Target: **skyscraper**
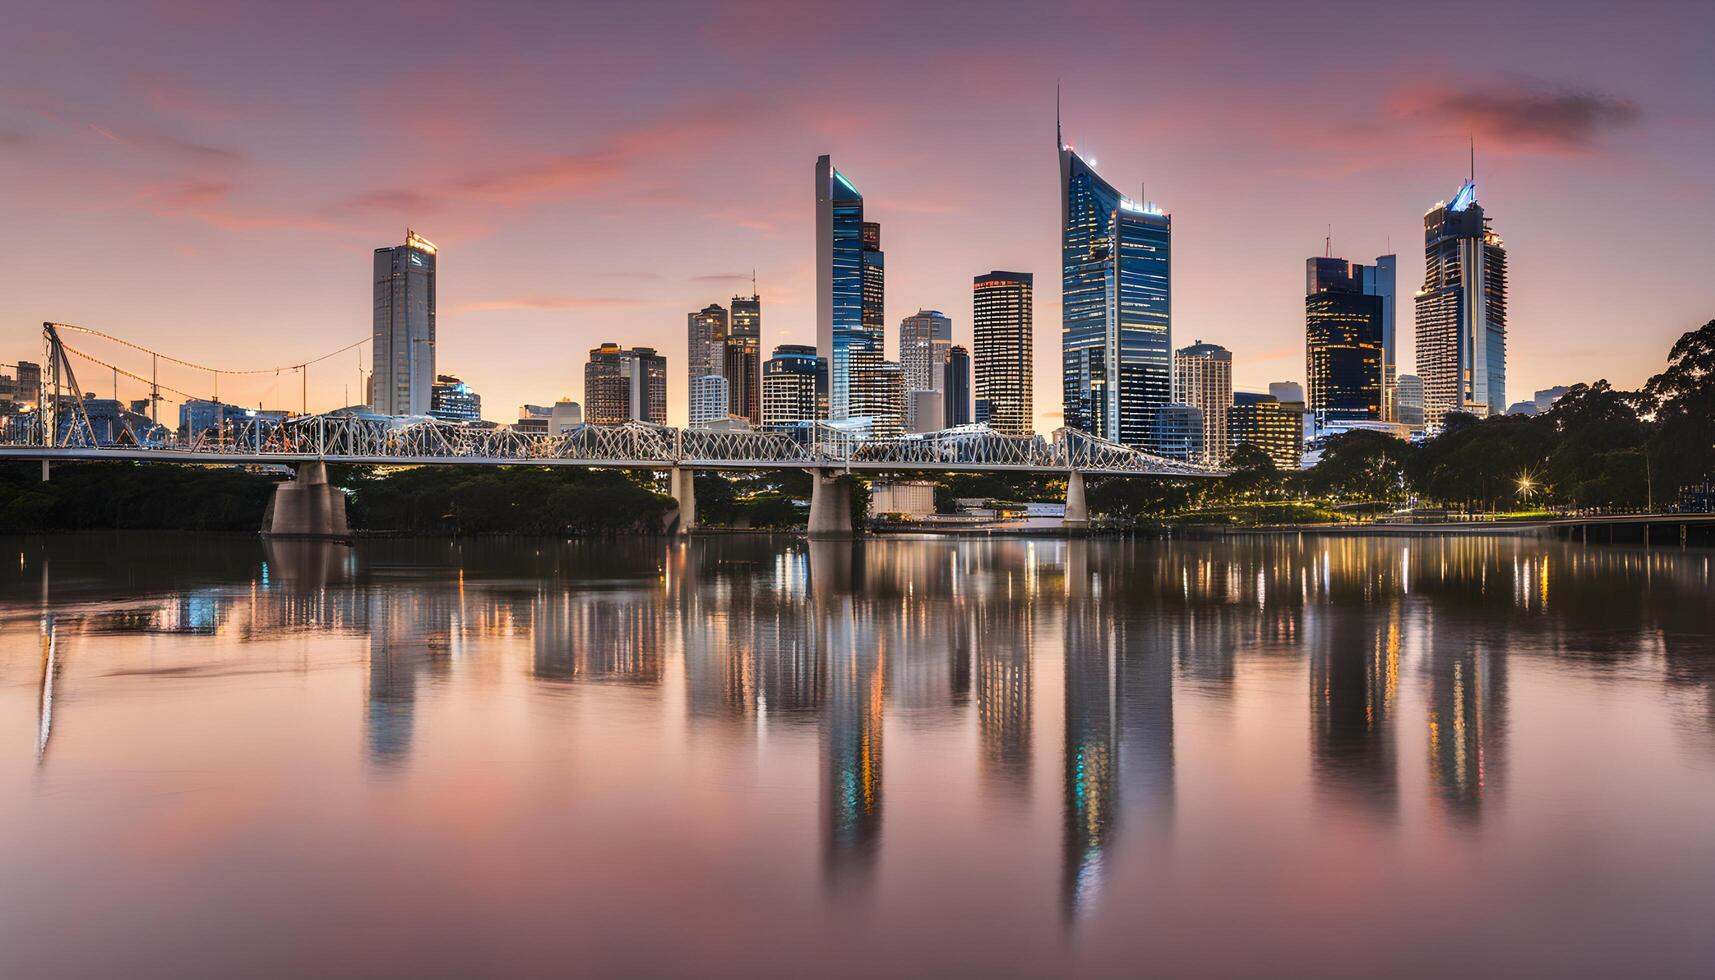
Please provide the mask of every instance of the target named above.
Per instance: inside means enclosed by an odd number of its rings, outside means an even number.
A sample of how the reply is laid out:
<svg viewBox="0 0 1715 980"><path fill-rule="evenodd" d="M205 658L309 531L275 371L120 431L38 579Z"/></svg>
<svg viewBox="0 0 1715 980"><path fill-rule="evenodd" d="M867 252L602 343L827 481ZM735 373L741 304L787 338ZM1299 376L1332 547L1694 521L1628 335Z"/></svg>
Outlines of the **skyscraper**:
<svg viewBox="0 0 1715 980"><path fill-rule="evenodd" d="M877 438L895 437L904 434L906 393L904 373L897 362L873 360L866 357L853 364L851 417L862 417L870 419L870 434Z"/></svg>
<svg viewBox="0 0 1715 980"><path fill-rule="evenodd" d="M729 324L728 311L717 304L711 304L700 310L687 315L687 391L689 402L689 425L698 427L726 418L728 411L726 370ZM721 389L717 398L714 393L715 388Z"/></svg>
<svg viewBox="0 0 1715 980"><path fill-rule="evenodd" d="M436 246L409 229L404 245L375 249L373 265L373 324L371 406L382 415L427 415L430 409L435 372L436 314Z"/></svg>
<svg viewBox="0 0 1715 980"><path fill-rule="evenodd" d="M915 406L919 401L914 394L918 392L932 392L944 394L946 358L951 345L952 327L950 319L938 311L920 310L915 314L903 319L900 326L899 345L899 361L904 374L907 402L906 426L909 431L928 431L919 425Z"/></svg>
<svg viewBox="0 0 1715 980"><path fill-rule="evenodd" d="M761 321L760 297L754 292L750 297L733 296L731 306L731 318L725 354L725 375L729 385L728 410L732 415L747 419L753 425L761 425L761 400L760 391L761 369L760 343Z"/></svg>
<svg viewBox="0 0 1715 980"><path fill-rule="evenodd" d="M590 424L617 424L629 421L640 421L660 425L666 423L666 359L652 348L642 347L626 349L612 342L591 350L586 366L584 406Z"/></svg>
<svg viewBox="0 0 1715 980"><path fill-rule="evenodd" d="M802 345L779 345L764 366L762 380L762 427L770 429L780 429L826 417L828 378L825 358L818 356L816 348Z"/></svg>
<svg viewBox="0 0 1715 980"><path fill-rule="evenodd" d="M1201 410L1193 406L1175 403L1170 403L1160 407L1154 415L1152 439L1153 451L1168 458L1185 462L1198 462L1204 457L1203 436L1204 424Z"/></svg>
<svg viewBox="0 0 1715 980"><path fill-rule="evenodd" d="M880 248L878 225L863 221L863 198L853 184L832 166L830 156L822 155L816 164L817 231L817 342L820 353L829 360L829 419L839 421L854 413L851 404L853 354L878 364L883 356L883 258Z"/></svg>
<svg viewBox="0 0 1715 980"><path fill-rule="evenodd" d="M1384 297L1364 292L1366 276L1365 267L1332 257L1312 257L1306 261L1306 348L1309 406L1320 426L1334 421L1382 420L1384 400Z"/></svg>
<svg viewBox="0 0 1715 980"><path fill-rule="evenodd" d="M996 271L973 278L973 314L974 390L976 402L976 422L988 424L995 431L1011 435L1030 435L1033 431L1033 273Z"/></svg>
<svg viewBox="0 0 1715 980"><path fill-rule="evenodd" d="M971 420L971 361L968 351L962 346L954 345L949 348L945 369L946 385L943 401L944 423L949 428L970 424Z"/></svg>
<svg viewBox="0 0 1715 980"><path fill-rule="evenodd" d="M430 415L440 420L452 422L481 422L481 397L471 387L456 376L442 374L436 376L432 391Z"/></svg>
<svg viewBox="0 0 1715 980"><path fill-rule="evenodd" d="M1067 426L1129 445L1154 449L1154 414L1169 402L1171 365L1171 218L1153 206L1124 197L1057 136L1060 164L1062 235L1062 285L1064 418Z"/></svg>
<svg viewBox="0 0 1715 980"><path fill-rule="evenodd" d="M1415 375L1401 375L1396 379L1395 394L1396 417L1392 420L1406 425L1415 432L1422 430L1424 422L1423 386L1420 378Z"/></svg>
<svg viewBox="0 0 1715 980"><path fill-rule="evenodd" d="M1425 281L1415 298L1417 369L1423 388L1424 424L1430 430L1439 430L1448 412L1467 412L1478 416L1503 413L1507 406L1505 390L1506 308L1507 279L1505 247L1477 202L1475 180L1467 180L1450 203L1436 205L1425 214Z"/></svg>
<svg viewBox="0 0 1715 980"><path fill-rule="evenodd" d="M1175 403L1191 405L1202 412L1202 462L1214 465L1222 464L1231 449L1228 428L1228 409L1233 405L1232 371L1232 353L1218 345L1199 342L1177 351L1174 360L1173 399Z"/></svg>
<svg viewBox="0 0 1715 980"><path fill-rule="evenodd" d="M1397 374L1396 289L1397 256L1390 254L1377 257L1373 266L1354 265L1354 273L1361 273L1362 292L1379 297L1382 302L1382 349L1383 387L1382 408L1384 420L1393 421L1393 391Z"/></svg>

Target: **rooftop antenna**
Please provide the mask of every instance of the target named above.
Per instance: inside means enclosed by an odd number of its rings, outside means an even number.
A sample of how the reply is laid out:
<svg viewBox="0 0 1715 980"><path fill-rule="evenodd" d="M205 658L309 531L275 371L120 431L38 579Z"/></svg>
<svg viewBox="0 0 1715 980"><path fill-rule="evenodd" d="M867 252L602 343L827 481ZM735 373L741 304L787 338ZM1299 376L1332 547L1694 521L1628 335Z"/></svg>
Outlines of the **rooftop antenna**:
<svg viewBox="0 0 1715 980"><path fill-rule="evenodd" d="M1327 227L1327 231L1325 237L1325 258L1332 258L1331 243L1331 222Z"/></svg>
<svg viewBox="0 0 1715 980"><path fill-rule="evenodd" d="M1061 126L1061 82L1057 77L1056 84L1056 142L1057 150L1064 148L1064 144Z"/></svg>
<svg viewBox="0 0 1715 980"><path fill-rule="evenodd" d="M752 298L754 299L758 297L757 286L757 279L756 270L753 266L752 280L753 292Z"/></svg>
<svg viewBox="0 0 1715 980"><path fill-rule="evenodd" d="M1474 133L1469 137L1470 141L1470 163L1469 178L1470 182L1474 184Z"/></svg>

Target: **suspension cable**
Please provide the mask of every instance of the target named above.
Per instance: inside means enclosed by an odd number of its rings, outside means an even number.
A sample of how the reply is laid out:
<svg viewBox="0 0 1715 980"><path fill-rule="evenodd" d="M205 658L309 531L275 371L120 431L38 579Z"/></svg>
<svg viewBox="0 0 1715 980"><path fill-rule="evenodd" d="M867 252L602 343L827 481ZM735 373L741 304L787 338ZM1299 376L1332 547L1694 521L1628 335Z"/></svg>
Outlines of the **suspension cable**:
<svg viewBox="0 0 1715 980"><path fill-rule="evenodd" d="M72 331L98 337L175 364L216 374L239 375L258 375L300 369L346 352L369 342L371 338L364 338L336 350L304 362L269 368L233 370L212 367L185 360L92 328L69 324L55 323L54 327L63 331Z"/></svg>

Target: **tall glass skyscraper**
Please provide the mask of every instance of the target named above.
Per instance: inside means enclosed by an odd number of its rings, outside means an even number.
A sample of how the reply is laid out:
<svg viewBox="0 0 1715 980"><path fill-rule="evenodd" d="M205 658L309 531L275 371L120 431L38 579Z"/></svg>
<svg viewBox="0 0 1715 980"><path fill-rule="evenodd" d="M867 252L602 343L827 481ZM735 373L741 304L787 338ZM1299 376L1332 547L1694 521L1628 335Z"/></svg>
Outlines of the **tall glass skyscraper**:
<svg viewBox="0 0 1715 980"><path fill-rule="evenodd" d="M830 156L822 155L816 163L817 232L817 345L829 366L829 420L842 421L852 414L851 393L855 353L858 363L879 364L883 356L883 258L879 241L879 225L863 221L863 198L854 185L833 167Z"/></svg>
<svg viewBox="0 0 1715 980"><path fill-rule="evenodd" d="M899 362L905 376L906 398L906 429L912 432L929 431L921 426L916 412L917 392L945 393L945 368L952 337L951 320L939 311L920 310L901 321L899 340ZM936 422L945 420L944 403Z"/></svg>
<svg viewBox="0 0 1715 980"><path fill-rule="evenodd" d="M954 345L949 348L945 368L944 423L949 429L971 423L971 360L968 350L962 346Z"/></svg>
<svg viewBox="0 0 1715 980"><path fill-rule="evenodd" d="M431 409L435 369L436 312L436 246L409 229L404 245L375 249L373 265L373 315L371 407L382 415L427 415Z"/></svg>
<svg viewBox="0 0 1715 980"><path fill-rule="evenodd" d="M977 423L986 423L995 431L1011 435L1029 435L1033 430L1033 273L993 271L973 278L973 322L974 384Z"/></svg>
<svg viewBox="0 0 1715 980"><path fill-rule="evenodd" d="M1306 356L1308 403L1319 427L1335 421L1383 420L1385 401L1384 347L1385 343L1385 297L1368 292L1365 286L1378 280L1374 269L1333 257L1312 257L1306 261Z"/></svg>
<svg viewBox="0 0 1715 980"><path fill-rule="evenodd" d="M1149 204L1122 195L1058 136L1062 206L1062 283L1064 418L1067 426L1137 447L1154 449L1154 416L1171 398L1171 217Z"/></svg>
<svg viewBox="0 0 1715 980"><path fill-rule="evenodd" d="M1438 204L1425 214L1425 282L1416 298L1417 374L1422 380L1424 424L1431 431L1439 430L1448 412L1464 412L1480 416L1505 413L1507 406L1505 390L1506 304L1507 283L1505 247L1477 202L1475 181L1467 180L1450 203Z"/></svg>
<svg viewBox="0 0 1715 980"><path fill-rule="evenodd" d="M760 390L761 372L760 339L761 320L760 299L754 292L750 297L734 296L732 300L730 326L727 337L724 372L729 385L728 404L730 414L750 420L751 425L760 425L762 408Z"/></svg>

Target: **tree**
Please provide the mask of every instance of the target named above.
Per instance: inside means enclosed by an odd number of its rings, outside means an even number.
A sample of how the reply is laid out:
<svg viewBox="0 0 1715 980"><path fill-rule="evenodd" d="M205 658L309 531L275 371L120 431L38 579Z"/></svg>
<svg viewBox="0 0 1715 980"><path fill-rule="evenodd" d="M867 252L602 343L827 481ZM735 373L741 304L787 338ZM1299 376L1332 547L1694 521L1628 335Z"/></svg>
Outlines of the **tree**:
<svg viewBox="0 0 1715 980"><path fill-rule="evenodd" d="M1643 390L1644 413L1653 416L1654 430L1646 445L1646 475L1653 488L1653 497L1657 505L1676 496L1679 487L1706 479L1715 468L1715 319L1695 331L1684 334L1670 350L1667 369L1650 379Z"/></svg>
<svg viewBox="0 0 1715 980"><path fill-rule="evenodd" d="M1332 436L1325 443L1322 457L1312 473L1312 487L1337 499L1357 501L1392 501L1403 497L1407 467L1412 457L1413 447L1409 443L1384 433L1367 430L1353 430Z"/></svg>

